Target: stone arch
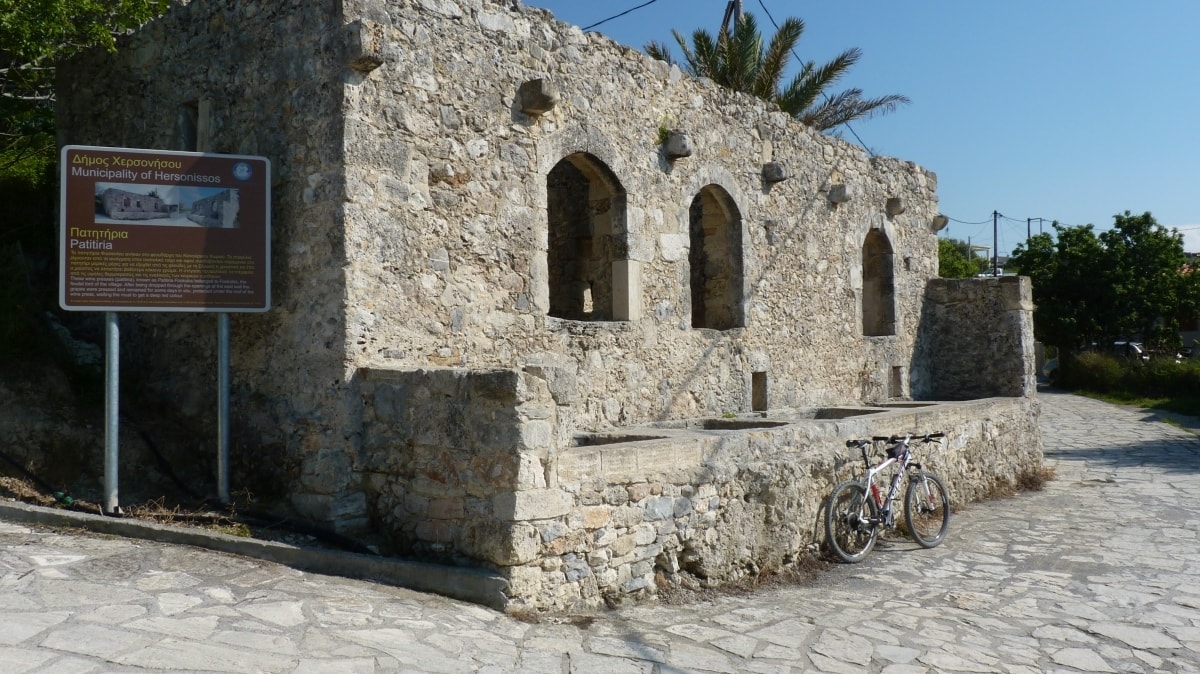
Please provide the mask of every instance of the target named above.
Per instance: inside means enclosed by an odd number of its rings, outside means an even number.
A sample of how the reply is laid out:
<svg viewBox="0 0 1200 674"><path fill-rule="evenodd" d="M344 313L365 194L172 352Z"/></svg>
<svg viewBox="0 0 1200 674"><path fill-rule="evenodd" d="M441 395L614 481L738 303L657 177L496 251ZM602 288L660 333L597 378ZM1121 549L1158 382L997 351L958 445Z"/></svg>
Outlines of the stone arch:
<svg viewBox="0 0 1200 674"><path fill-rule="evenodd" d="M628 233L626 223L626 193L619 180L602 160L587 152L575 152L561 159L546 175L548 315L559 318L590 321L629 320L636 318L638 284L628 259Z"/></svg>
<svg viewBox="0 0 1200 674"><path fill-rule="evenodd" d="M700 189L692 201L689 211L689 269L692 316L692 327L725 330L745 326L742 218L736 203L727 191L719 185L709 184Z"/></svg>
<svg viewBox="0 0 1200 674"><path fill-rule="evenodd" d="M896 334L895 305L894 260L893 249L887 235L881 229L870 229L866 235L862 249L862 327L864 336L884 336Z"/></svg>

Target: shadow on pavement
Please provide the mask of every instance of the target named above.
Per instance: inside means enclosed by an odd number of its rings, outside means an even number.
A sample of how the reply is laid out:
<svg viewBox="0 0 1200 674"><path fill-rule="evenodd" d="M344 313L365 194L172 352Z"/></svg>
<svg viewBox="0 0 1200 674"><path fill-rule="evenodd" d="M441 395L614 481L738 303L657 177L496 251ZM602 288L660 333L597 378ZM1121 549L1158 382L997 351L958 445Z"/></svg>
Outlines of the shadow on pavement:
<svg viewBox="0 0 1200 674"><path fill-rule="evenodd" d="M1170 473L1200 473L1200 438L1181 437L1177 439L1161 439L1129 444L1100 446L1045 449L1044 456L1048 459L1067 461L1082 461L1099 466L1114 468L1135 468L1141 466L1153 466L1161 468Z"/></svg>

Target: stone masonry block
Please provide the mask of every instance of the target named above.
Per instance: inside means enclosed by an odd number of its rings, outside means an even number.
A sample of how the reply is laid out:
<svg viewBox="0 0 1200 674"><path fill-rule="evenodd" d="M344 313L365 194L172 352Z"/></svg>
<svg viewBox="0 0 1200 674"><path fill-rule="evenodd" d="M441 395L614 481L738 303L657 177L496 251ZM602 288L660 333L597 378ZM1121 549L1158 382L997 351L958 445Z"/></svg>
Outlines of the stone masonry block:
<svg viewBox="0 0 1200 674"><path fill-rule="evenodd" d="M559 405L570 405L578 402L577 367L573 364L569 366L530 365L525 366L525 372L541 379L547 383L551 395L555 403Z"/></svg>
<svg viewBox="0 0 1200 674"><path fill-rule="evenodd" d="M540 78L523 82L519 87L517 93L517 104L521 111L527 114L536 116L541 115L551 110L558 104L560 97L559 89L549 80Z"/></svg>
<svg viewBox="0 0 1200 674"><path fill-rule="evenodd" d="M456 529L453 527L443 522L433 522L428 521L418 523L414 532L417 538L422 541L436 543L449 543L453 541L455 537Z"/></svg>
<svg viewBox="0 0 1200 674"><path fill-rule="evenodd" d="M545 489L502 493L493 497L493 511L496 518L506 521L525 521L549 519L566 515L574 505L574 497L569 493L558 490Z"/></svg>
<svg viewBox="0 0 1200 674"><path fill-rule="evenodd" d="M571 448L570 450L559 455L556 464L557 479L561 482L573 482L588 479L603 474L602 467L601 452L599 448Z"/></svg>
<svg viewBox="0 0 1200 674"><path fill-rule="evenodd" d="M519 466L515 487L517 491L539 489L543 489L547 486L544 466L538 457L523 453L519 458Z"/></svg>
<svg viewBox="0 0 1200 674"><path fill-rule="evenodd" d="M598 529L605 526L611 521L612 511L611 507L607 506L593 506L584 508L583 515L583 526L587 529L591 530Z"/></svg>
<svg viewBox="0 0 1200 674"><path fill-rule="evenodd" d="M364 20L357 20L345 26L345 44L347 65L352 69L362 74L370 73L385 62L383 32L382 27L372 21Z"/></svg>
<svg viewBox="0 0 1200 674"><path fill-rule="evenodd" d="M463 517L465 510L463 498L459 497L457 498L442 498L430 500L427 515L432 519L458 519Z"/></svg>
<svg viewBox="0 0 1200 674"><path fill-rule="evenodd" d="M627 489L629 501L638 502L646 498L650 495L650 485L644 482L629 485Z"/></svg>
<svg viewBox="0 0 1200 674"><path fill-rule="evenodd" d="M545 452L552 444L553 434L553 427L549 422L540 420L530 420L520 425L521 447L528 450Z"/></svg>
<svg viewBox="0 0 1200 674"><path fill-rule="evenodd" d="M601 449L601 457L603 474L615 481L623 479L631 479L640 474L638 467L638 459L639 449L626 447L618 448L614 446Z"/></svg>
<svg viewBox="0 0 1200 674"><path fill-rule="evenodd" d="M614 557L623 557L631 552L635 548L636 543L634 536L628 534L618 537L611 547Z"/></svg>

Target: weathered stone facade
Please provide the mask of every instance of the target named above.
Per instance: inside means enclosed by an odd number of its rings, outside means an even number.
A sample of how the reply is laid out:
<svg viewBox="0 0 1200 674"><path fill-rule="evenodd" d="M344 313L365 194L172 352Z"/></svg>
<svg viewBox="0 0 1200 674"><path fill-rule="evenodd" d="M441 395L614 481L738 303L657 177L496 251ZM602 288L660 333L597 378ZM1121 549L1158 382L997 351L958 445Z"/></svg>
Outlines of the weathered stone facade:
<svg viewBox="0 0 1200 674"><path fill-rule="evenodd" d="M139 220L156 218L166 216L168 211L166 204L160 198L113 188L107 188L99 196L103 213L111 218L121 220Z"/></svg>
<svg viewBox="0 0 1200 674"><path fill-rule="evenodd" d="M304 513L350 530L374 526L408 552L494 567L511 580L513 601L545 608L653 593L656 573L669 581L686 572L719 583L755 569L786 564L813 542L814 515L836 474L834 451L846 435L940 428L953 433L948 448L933 461L961 500L1040 462L1027 303L1013 306L998 283L971 282L955 303L937 285L936 176L911 163L879 156L805 128L760 100L727 91L595 34L556 22L542 10L483 0L194 0L133 34L113 57L92 55L59 69L62 143L261 154L273 160L273 310L233 319L236 448L251 474L283 484ZM150 315L140 338L154 341L147 384L180 397L182 411L200 417L213 339L208 325L188 317ZM901 409L841 421L799 420L804 410L932 397L953 377L953 398L1005 396L963 406ZM973 380L961 364L952 326L992 322L1004 337L970 346L970 356L1004 361ZM771 428L708 430L719 419L755 414L779 423ZM588 447L598 432L634 432L654 439Z"/></svg>

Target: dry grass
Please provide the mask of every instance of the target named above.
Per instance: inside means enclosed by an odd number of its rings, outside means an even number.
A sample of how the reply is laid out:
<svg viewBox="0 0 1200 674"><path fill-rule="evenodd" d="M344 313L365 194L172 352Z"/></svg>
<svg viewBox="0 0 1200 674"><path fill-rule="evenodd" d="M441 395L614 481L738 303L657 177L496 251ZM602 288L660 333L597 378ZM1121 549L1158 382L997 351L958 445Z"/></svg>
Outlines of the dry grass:
<svg viewBox="0 0 1200 674"><path fill-rule="evenodd" d="M995 480L980 496L978 500L984 501L988 500L1012 498L1021 492L1041 491L1047 482L1054 480L1056 476L1053 469L1044 465L1040 465L1034 468L1022 470L1012 481L1000 479Z"/></svg>
<svg viewBox="0 0 1200 674"><path fill-rule="evenodd" d="M673 584L660 572L656 577L656 584L659 589L657 597L661 603L669 605L685 605L703 601L708 601L724 596L747 596L758 592L786 586L804 586L814 584L833 564L816 556L805 553L801 555L792 563L780 569L761 569L740 579L718 585L708 585L686 574L678 574L679 582Z"/></svg>
<svg viewBox="0 0 1200 674"><path fill-rule="evenodd" d="M1052 467L1040 465L1038 467L1022 471L1017 477L1017 489L1021 491L1040 491L1045 488L1045 483L1056 479L1056 475Z"/></svg>

